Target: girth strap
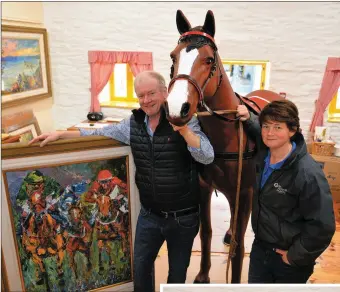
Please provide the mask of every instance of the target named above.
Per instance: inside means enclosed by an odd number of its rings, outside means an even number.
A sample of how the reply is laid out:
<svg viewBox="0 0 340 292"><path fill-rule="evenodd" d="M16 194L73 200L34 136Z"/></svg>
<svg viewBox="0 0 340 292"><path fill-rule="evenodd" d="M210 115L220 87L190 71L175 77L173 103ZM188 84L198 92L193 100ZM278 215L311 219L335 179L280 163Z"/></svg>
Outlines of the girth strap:
<svg viewBox="0 0 340 292"><path fill-rule="evenodd" d="M238 152L215 152L215 159L217 158L222 159L228 161L237 161L239 156ZM251 150L247 152L243 152L243 159L246 160L253 158L255 154L255 150Z"/></svg>

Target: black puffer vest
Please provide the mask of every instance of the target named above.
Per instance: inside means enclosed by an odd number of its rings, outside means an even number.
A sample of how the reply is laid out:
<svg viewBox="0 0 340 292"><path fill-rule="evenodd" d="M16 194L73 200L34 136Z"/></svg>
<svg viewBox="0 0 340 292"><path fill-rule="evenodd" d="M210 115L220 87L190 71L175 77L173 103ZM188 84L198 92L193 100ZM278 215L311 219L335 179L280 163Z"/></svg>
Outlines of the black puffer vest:
<svg viewBox="0 0 340 292"><path fill-rule="evenodd" d="M145 114L141 109L137 110L133 110L130 126L130 143L136 167L136 172L135 179L140 195L140 201L144 207L153 209L159 211L170 211L179 210L195 206L199 203L198 182L197 164L193 159L187 148L187 143L179 133L174 131L172 127L166 119L164 111L162 109L160 120L151 140L149 136L144 122Z"/></svg>

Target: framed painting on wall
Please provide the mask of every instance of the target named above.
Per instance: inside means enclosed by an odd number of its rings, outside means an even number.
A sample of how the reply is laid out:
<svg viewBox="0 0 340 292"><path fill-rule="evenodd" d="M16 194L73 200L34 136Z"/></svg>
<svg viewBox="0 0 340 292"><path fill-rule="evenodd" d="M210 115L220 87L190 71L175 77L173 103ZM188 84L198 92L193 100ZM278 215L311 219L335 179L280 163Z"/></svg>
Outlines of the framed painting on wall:
<svg viewBox="0 0 340 292"><path fill-rule="evenodd" d="M14 106L44 98L52 97L50 70L47 35L46 29L38 28L16 26L2 25L1 48L1 75L2 79L1 90L2 97L1 102L3 108Z"/></svg>
<svg viewBox="0 0 340 292"><path fill-rule="evenodd" d="M267 61L243 60L227 60L223 59L222 61L224 69L228 77L232 87L234 91L243 96L245 96L249 93L256 90L263 89L267 89L269 85L269 71L270 63Z"/></svg>
<svg viewBox="0 0 340 292"><path fill-rule="evenodd" d="M135 194L136 190L133 177L130 173L133 164L130 147L104 147L80 151L73 147L69 153L58 152L63 145L51 146L47 145L42 150L42 155L30 155L23 157L2 159L2 215L7 217L2 220L3 241L2 245L5 265L8 277L5 281L12 291L90 291L94 290L111 291L132 291L132 265L133 236L137 219ZM57 151L51 154L51 147ZM25 148L21 148L21 156Z"/></svg>

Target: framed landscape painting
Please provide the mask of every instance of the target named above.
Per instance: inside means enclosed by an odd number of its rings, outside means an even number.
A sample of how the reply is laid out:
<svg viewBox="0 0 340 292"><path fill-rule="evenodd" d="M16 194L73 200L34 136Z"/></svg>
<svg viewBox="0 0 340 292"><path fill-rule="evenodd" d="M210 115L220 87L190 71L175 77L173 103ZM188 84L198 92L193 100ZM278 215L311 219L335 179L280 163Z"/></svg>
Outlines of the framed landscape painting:
<svg viewBox="0 0 340 292"><path fill-rule="evenodd" d="M132 265L133 235L136 219L135 187L130 171L132 158L129 147L112 147L102 149L51 154L47 148L47 155L7 159L3 160L2 183L3 194L2 214L6 214L6 219L2 221L4 264L8 277L5 281L12 291L61 291L132 291Z"/></svg>
<svg viewBox="0 0 340 292"><path fill-rule="evenodd" d="M16 26L2 25L1 50L1 92L2 97L1 102L3 108L14 106L43 98L47 98L52 96L48 46L47 34L46 29Z"/></svg>

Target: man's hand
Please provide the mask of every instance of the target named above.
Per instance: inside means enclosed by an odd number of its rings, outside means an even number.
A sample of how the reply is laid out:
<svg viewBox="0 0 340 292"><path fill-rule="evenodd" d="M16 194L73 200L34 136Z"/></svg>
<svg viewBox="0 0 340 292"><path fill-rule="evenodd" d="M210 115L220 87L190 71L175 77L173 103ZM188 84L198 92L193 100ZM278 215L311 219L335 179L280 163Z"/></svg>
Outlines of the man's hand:
<svg viewBox="0 0 340 292"><path fill-rule="evenodd" d="M174 131L178 131L183 137L186 141L189 146L192 147L196 148L200 148L200 137L191 130L187 125L187 124L183 126L176 126L172 124L170 125L172 126Z"/></svg>
<svg viewBox="0 0 340 292"><path fill-rule="evenodd" d="M42 147L48 143L54 141L55 141L61 138L61 133L63 132L51 132L49 133L45 133L31 140L28 144L29 145L33 144L34 143L39 141L43 141L40 145L40 147Z"/></svg>
<svg viewBox="0 0 340 292"><path fill-rule="evenodd" d="M183 137L183 133L184 135L187 131L191 131L190 130L187 125L188 124L186 124L182 126L176 126L172 124L170 125L172 126L174 131L179 131L179 132Z"/></svg>
<svg viewBox="0 0 340 292"><path fill-rule="evenodd" d="M67 139L76 138L80 137L80 132L79 130L77 131L58 131L47 133L45 133L35 138L28 143L28 145L30 145L34 143L39 141L43 141L40 145L40 147L42 147L48 143L51 142L55 141L59 139Z"/></svg>
<svg viewBox="0 0 340 292"><path fill-rule="evenodd" d="M279 249L275 249L275 252L281 255L282 257L282 259L286 264L291 265L288 260L287 255L288 251Z"/></svg>
<svg viewBox="0 0 340 292"><path fill-rule="evenodd" d="M237 117L239 116L241 121L245 121L249 119L250 118L250 114L246 106L244 105L238 105L237 110L238 111L236 115Z"/></svg>

